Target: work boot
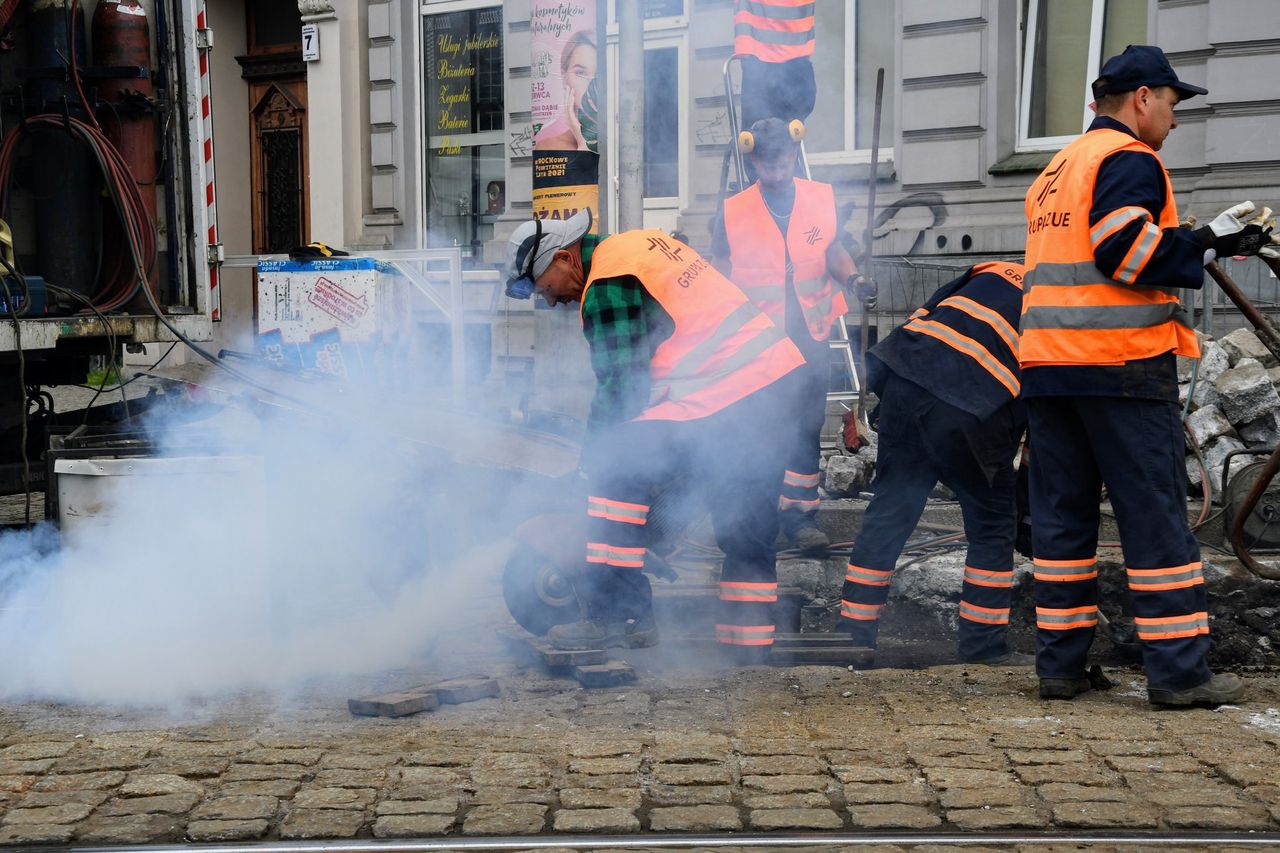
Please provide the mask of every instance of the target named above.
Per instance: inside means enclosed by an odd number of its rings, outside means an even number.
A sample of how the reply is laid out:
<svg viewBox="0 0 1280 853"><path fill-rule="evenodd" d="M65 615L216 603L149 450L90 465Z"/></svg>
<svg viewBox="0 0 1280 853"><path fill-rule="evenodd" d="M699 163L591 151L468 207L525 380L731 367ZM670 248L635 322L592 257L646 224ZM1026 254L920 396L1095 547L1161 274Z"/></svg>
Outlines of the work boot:
<svg viewBox="0 0 1280 853"><path fill-rule="evenodd" d="M810 522L785 533L785 539L789 545L803 552L815 552L827 549L831 543L828 536Z"/></svg>
<svg viewBox="0 0 1280 853"><path fill-rule="evenodd" d="M1040 678L1039 683L1039 695L1041 699L1058 700L1069 700L1080 694L1091 691L1093 685L1088 675L1077 678Z"/></svg>
<svg viewBox="0 0 1280 853"><path fill-rule="evenodd" d="M1212 708L1224 704L1235 702L1242 698L1245 692L1245 685L1238 676L1230 673L1212 674L1209 680L1198 686L1176 691L1148 687L1148 698L1150 703L1158 706L1181 707L1205 707Z"/></svg>
<svg viewBox="0 0 1280 853"><path fill-rule="evenodd" d="M969 659L963 660L963 663L995 667L1016 666L1031 666L1035 664L1035 655L1017 652L1011 650L985 658Z"/></svg>
<svg viewBox="0 0 1280 853"><path fill-rule="evenodd" d="M548 631L546 637L552 647L562 650L591 650L615 647L624 648L642 648L656 645L660 636L651 616L642 620L632 619L611 621L591 619L555 626Z"/></svg>

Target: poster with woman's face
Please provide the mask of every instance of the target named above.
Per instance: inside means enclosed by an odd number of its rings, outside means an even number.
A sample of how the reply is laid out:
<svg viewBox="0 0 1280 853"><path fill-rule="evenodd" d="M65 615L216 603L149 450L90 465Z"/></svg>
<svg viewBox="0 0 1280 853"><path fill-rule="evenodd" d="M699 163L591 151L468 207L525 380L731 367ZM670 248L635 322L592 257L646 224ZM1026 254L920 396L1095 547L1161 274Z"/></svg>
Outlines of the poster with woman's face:
<svg viewBox="0 0 1280 853"><path fill-rule="evenodd" d="M573 151L578 150L597 151L597 95L595 86L598 57L596 38L596 0L534 0L531 11L532 81L532 114L535 150Z"/></svg>

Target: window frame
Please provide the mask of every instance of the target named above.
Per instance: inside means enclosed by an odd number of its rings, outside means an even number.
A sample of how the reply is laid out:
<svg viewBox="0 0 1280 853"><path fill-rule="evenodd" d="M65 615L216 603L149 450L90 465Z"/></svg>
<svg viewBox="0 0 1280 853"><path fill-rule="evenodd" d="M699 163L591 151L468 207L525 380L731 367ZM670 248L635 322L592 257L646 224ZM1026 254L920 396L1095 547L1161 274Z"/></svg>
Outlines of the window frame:
<svg viewBox="0 0 1280 853"><path fill-rule="evenodd" d="M838 151L810 151L805 148L805 158L811 167L818 165L869 165L873 156L869 146L859 150L858 143L858 109L845 109L844 142ZM858 2L851 0L845 12L845 50L841 52L845 59L844 84L846 93L858 91ZM900 59L896 49L902 43L898 33L892 33L894 68L884 73L884 87L892 86L897 76L897 65ZM882 126L878 160L882 163L893 163L892 133L889 145L884 145Z"/></svg>
<svg viewBox="0 0 1280 853"><path fill-rule="evenodd" d="M1091 83L1097 72L1091 74L1087 69L1100 69L1107 0L1091 0L1089 44L1086 60L1086 71L1082 94L1081 128L1078 133L1058 136L1030 137L1029 130L1032 85L1028 78L1034 68L1037 40L1034 35L1039 22L1040 1L1028 0L1025 14L1021 3L1018 9L1019 20L1017 92L1018 103L1016 152L1033 152L1056 151L1068 144L1087 129L1092 120L1093 113L1089 106L1093 101Z"/></svg>

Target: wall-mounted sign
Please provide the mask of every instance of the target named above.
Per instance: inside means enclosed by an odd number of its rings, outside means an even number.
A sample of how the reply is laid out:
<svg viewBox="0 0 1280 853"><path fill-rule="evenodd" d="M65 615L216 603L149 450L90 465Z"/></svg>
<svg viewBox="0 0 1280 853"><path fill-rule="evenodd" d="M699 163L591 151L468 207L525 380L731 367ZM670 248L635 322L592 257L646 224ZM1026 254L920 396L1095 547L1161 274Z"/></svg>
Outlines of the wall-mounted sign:
<svg viewBox="0 0 1280 853"><path fill-rule="evenodd" d="M653 18L685 15L684 5L685 0L642 0L642 12L645 19Z"/></svg>
<svg viewBox="0 0 1280 853"><path fill-rule="evenodd" d="M320 45L318 29L318 25L313 23L303 24L301 30L302 52L302 57L303 61L316 61L320 59Z"/></svg>

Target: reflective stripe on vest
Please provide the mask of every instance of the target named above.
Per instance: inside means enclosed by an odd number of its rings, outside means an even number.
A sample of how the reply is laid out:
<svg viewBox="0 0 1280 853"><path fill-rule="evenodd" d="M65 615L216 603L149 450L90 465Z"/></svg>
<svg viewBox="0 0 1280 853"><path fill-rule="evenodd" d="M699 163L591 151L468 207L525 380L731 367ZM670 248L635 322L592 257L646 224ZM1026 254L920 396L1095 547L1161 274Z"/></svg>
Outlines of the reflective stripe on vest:
<svg viewBox="0 0 1280 853"><path fill-rule="evenodd" d="M1015 397L1019 394L1020 385L1019 378L987 351L980 343L942 323L920 318L909 321L903 328L926 335L940 341L960 353L974 360Z"/></svg>
<svg viewBox="0 0 1280 853"><path fill-rule="evenodd" d="M1192 587L1205 584L1201 561L1190 564L1173 567L1154 569L1139 569L1127 568L1128 584L1131 590L1139 592L1154 592Z"/></svg>
<svg viewBox="0 0 1280 853"><path fill-rule="evenodd" d="M634 276L674 321L674 333L657 347L650 365L651 391L650 404L635 420L689 420L709 416L778 380L804 362L802 355L786 334L750 303L746 296L693 249L657 230L635 230L609 237L597 245L591 258L590 273L583 296L598 279Z"/></svg>
<svg viewBox="0 0 1280 853"><path fill-rule="evenodd" d="M777 601L777 590L778 586L776 582L731 582L721 581L719 585L719 601L733 601L753 603L768 603Z"/></svg>
<svg viewBox="0 0 1280 853"><path fill-rule="evenodd" d="M1197 612L1181 616L1156 618L1135 617L1135 623L1138 639L1145 641L1154 641L1186 638L1209 633L1208 618L1207 612Z"/></svg>
<svg viewBox="0 0 1280 853"><path fill-rule="evenodd" d="M1172 186L1165 172L1166 204L1154 222L1146 209L1132 205L1112 211L1091 227L1089 220L1098 168L1109 155L1123 150L1138 151L1157 156L1151 148L1127 134L1110 128L1088 131L1057 154L1026 193L1028 227L1025 290L1019 352L1022 366L1065 364L1117 364L1171 352L1196 358L1200 351L1187 314L1171 289L1133 285L1156 251L1164 229L1177 227L1178 221ZM1145 220L1143 229L1112 278L1104 275L1094 264L1094 251L1099 244L1120 229L1137 220Z"/></svg>
<svg viewBox="0 0 1280 853"><path fill-rule="evenodd" d="M1051 560L1040 558L1034 558L1034 579L1039 581L1054 582L1066 582L1097 579L1096 556L1085 559L1071 560Z"/></svg>
<svg viewBox="0 0 1280 853"><path fill-rule="evenodd" d="M750 55L766 62L778 63L813 55L815 40L815 0L736 0L734 23L734 53Z"/></svg>
<svg viewBox="0 0 1280 853"><path fill-rule="evenodd" d="M997 625L1007 625L1009 621L1010 608L991 608L981 607L962 600L959 604L959 617L965 619L982 624Z"/></svg>
<svg viewBox="0 0 1280 853"><path fill-rule="evenodd" d="M1036 607L1036 612L1037 627L1046 630L1069 630L1096 627L1098 619L1098 606L1088 606L1064 609Z"/></svg>
<svg viewBox="0 0 1280 853"><path fill-rule="evenodd" d="M733 645L754 646L772 645L775 625L743 626L721 624L716 624L717 639L720 643Z"/></svg>
<svg viewBox="0 0 1280 853"><path fill-rule="evenodd" d="M813 340L826 340L835 321L849 311L844 295L827 274L826 251L837 236L833 190L828 184L795 179L795 197L785 237L779 230L765 203L758 183L726 200L724 208L724 223L729 246L733 280L776 325L785 329L787 260L791 260L793 288Z"/></svg>

